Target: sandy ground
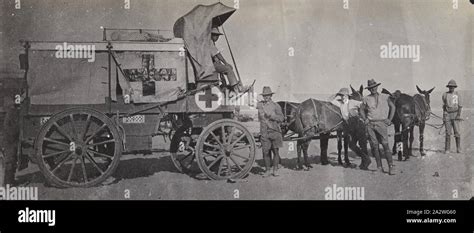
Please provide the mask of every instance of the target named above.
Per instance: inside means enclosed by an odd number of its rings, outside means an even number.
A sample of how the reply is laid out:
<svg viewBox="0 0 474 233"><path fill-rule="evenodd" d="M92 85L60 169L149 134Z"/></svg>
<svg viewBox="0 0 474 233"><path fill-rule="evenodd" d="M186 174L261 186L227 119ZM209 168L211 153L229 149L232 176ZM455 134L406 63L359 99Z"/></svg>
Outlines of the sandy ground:
<svg viewBox="0 0 474 233"><path fill-rule="evenodd" d="M319 164L319 141L312 142L310 147L311 161L314 167L308 171L296 171L296 151L289 151L289 142L285 142L281 152L284 164L279 177L262 178L259 174L263 166L261 150L257 150L257 160L252 171L247 178L236 183L198 179L178 172L173 166L166 151L154 153L150 155L124 155L118 168L112 177L100 186L86 189L75 188L59 189L45 185L44 179L35 164L17 176L26 185L39 187L39 199L81 199L104 200L149 199L153 200L182 199L214 200L229 199L244 199L258 200L265 199L277 200L310 199L325 199L325 187L363 187L365 200L444 200L469 199L473 196L474 190L472 179L474 169L473 160L472 132L474 128L472 110L469 114L465 111L465 120L462 124L463 154L442 154L441 150L444 146L444 133L427 126L425 136L427 156L420 158L418 150L413 151L416 156L405 162L400 162L393 156L398 173L392 176L371 171L364 171L357 168L347 168L337 165L337 157L336 140L331 140L329 149L331 165L323 166ZM360 164L360 158L350 151L350 161L356 165ZM158 147L168 148L158 137L155 141ZM418 133L416 133L414 147L418 149ZM256 123L248 125L253 130L257 130ZM369 169L375 169L375 163L373 159ZM430 123L440 123L433 119ZM386 160L382 160L386 169Z"/></svg>

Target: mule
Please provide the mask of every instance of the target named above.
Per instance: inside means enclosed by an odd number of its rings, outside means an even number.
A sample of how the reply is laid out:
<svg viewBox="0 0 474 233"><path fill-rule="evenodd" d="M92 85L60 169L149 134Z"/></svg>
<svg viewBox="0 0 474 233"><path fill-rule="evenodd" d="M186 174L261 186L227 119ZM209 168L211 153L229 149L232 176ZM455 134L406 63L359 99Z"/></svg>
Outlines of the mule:
<svg viewBox="0 0 474 233"><path fill-rule="evenodd" d="M355 132L363 132L360 136L361 138L365 138L365 127L358 116L349 119L349 124L345 124L339 107L334 105L329 102L312 99L309 99L300 104L296 112L294 125L295 128L291 130L298 134L297 147L297 165L298 169L307 169L312 168L308 161L308 150L310 141L314 136L319 135L321 153L321 164L325 165L329 164L327 155L328 143L330 137L330 133L334 131ZM359 149L356 145L357 142L362 145L364 144L362 141L365 141L365 148L367 144L367 140L358 141L359 135L355 136L346 135L345 139L347 139L350 148L359 155L364 151ZM352 88L354 94L353 98L357 98L362 99L362 90L357 94L355 90ZM346 151L345 155L345 159L349 165L350 164L347 153ZM301 159L301 153L303 153L303 165ZM342 163L339 152L339 156L338 160ZM354 142L351 142L350 138L354 138ZM352 128L357 125L358 129ZM351 122L355 123L357 124L351 124Z"/></svg>
<svg viewBox="0 0 474 233"><path fill-rule="evenodd" d="M419 89L418 84L416 87L419 94L412 96L402 93L398 91L393 94L384 88L381 93L389 94L393 100L396 107L396 113L392 121L395 129L395 140L393 148L393 154L397 154L397 143L401 141L403 146L401 150L398 150L398 161L407 160L413 155L412 152L414 137L414 127L419 126L419 141L420 147L419 149L421 157L425 155L424 148L424 134L425 124L431 115L430 100L430 94L436 88L434 87L427 91Z"/></svg>
<svg viewBox="0 0 474 233"><path fill-rule="evenodd" d="M358 125L344 125L336 130L337 134L338 163L347 167L351 165L348 154L348 149L350 148L359 155L362 153L367 153L367 138L365 130L365 125L358 119L351 119L350 122ZM283 135L286 135L289 131L297 133L296 122L296 115L298 108L301 104L293 102L283 101L277 102L280 106L285 116L285 120L281 126ZM304 169L306 170L313 167L307 162L306 156L304 165L301 164L301 152L307 155L307 151L309 144L305 144L304 140L297 140L298 165L298 169ZM350 98L355 100L362 101L364 87L361 85L357 92L351 85L352 94ZM344 165L341 157L343 144L344 142ZM329 139L329 135L323 135L323 140ZM349 127L349 130L344 130L344 127ZM327 145L327 142L323 141L323 145ZM356 146L358 142L359 147Z"/></svg>

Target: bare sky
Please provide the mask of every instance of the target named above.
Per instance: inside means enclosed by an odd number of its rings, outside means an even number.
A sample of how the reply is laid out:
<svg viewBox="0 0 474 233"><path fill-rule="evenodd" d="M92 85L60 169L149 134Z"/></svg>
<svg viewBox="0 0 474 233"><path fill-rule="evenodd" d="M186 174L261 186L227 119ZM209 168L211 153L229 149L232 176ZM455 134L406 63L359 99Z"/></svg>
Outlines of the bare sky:
<svg viewBox="0 0 474 233"><path fill-rule="evenodd" d="M383 86L391 90L399 89L405 92L414 92L416 83L425 90L435 86L442 91L449 79L455 78L461 89L473 90L473 56L472 37L474 33L472 19L474 7L468 1L460 0L458 9L453 9L452 0L349 0L349 9L343 9L344 0L240 0L237 12L226 22L225 27L243 80L248 83L256 79L256 91L260 91L262 86L269 85L277 94L276 99L292 99L292 93L334 93L341 88L349 85L358 86L367 83L367 79L373 78L381 82ZM1 52L0 62L4 68L18 63L19 39L67 41L98 41L102 39L100 27L172 29L175 20L189 11L197 4L210 4L216 1L170 0L131 0L131 10L123 9L123 0L21 0L21 9L14 9L14 1L3 1L0 34ZM381 59L380 46L390 43L401 45L420 45L420 62L414 62L410 59ZM219 44L228 60L232 61L223 39ZM224 0L224 4L234 7L234 0ZM294 48L294 56L289 56L290 48Z"/></svg>

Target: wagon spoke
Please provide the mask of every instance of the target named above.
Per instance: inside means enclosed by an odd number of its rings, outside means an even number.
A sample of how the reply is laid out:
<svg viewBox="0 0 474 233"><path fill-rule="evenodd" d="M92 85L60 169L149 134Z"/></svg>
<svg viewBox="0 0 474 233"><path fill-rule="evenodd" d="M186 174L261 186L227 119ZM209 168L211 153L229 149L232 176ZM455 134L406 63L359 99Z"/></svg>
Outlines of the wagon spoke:
<svg viewBox="0 0 474 233"><path fill-rule="evenodd" d="M92 157L87 151L86 153L86 157L93 165L101 174L101 176L104 172L98 165Z"/></svg>
<svg viewBox="0 0 474 233"><path fill-rule="evenodd" d="M232 127L231 133L230 134L227 140L227 143L230 144L234 135L235 131L235 127Z"/></svg>
<svg viewBox="0 0 474 233"><path fill-rule="evenodd" d="M78 158L77 156L73 161L73 163L68 176L67 181L67 182L71 182L70 181L72 177L73 172Z"/></svg>
<svg viewBox="0 0 474 233"><path fill-rule="evenodd" d="M63 161L68 155L69 157L69 152L68 154L64 154L57 157L53 159L55 163L58 163L58 161ZM71 151L70 153L72 153Z"/></svg>
<svg viewBox="0 0 474 233"><path fill-rule="evenodd" d="M232 146L233 147L234 147L236 143L243 139L243 138L247 136L244 134L242 134L238 139L231 144Z"/></svg>
<svg viewBox="0 0 474 233"><path fill-rule="evenodd" d="M194 154L191 152L189 153L183 157L181 158L176 159L180 162L184 161L185 159Z"/></svg>
<svg viewBox="0 0 474 233"><path fill-rule="evenodd" d="M68 150L64 150L62 151L56 152L49 154L43 155L43 158L47 158L62 154L70 151Z"/></svg>
<svg viewBox="0 0 474 233"><path fill-rule="evenodd" d="M195 159L195 154L192 154L192 157L190 161L186 166L185 164L186 168L188 168L189 169L192 165L192 163Z"/></svg>
<svg viewBox="0 0 474 233"><path fill-rule="evenodd" d="M44 141L47 141L62 145L69 147L70 145L66 143L49 138L45 137L44 136Z"/></svg>
<svg viewBox="0 0 474 233"><path fill-rule="evenodd" d="M244 145L242 146L238 146L233 148L234 152L236 150L240 150L245 149L250 147L250 145Z"/></svg>
<svg viewBox="0 0 474 233"><path fill-rule="evenodd" d="M211 131L210 133L212 136L217 142L221 147L222 145L222 144L215 134Z"/></svg>
<svg viewBox="0 0 474 233"><path fill-rule="evenodd" d="M64 131L55 121L52 125L56 127L57 131L67 139L67 140L72 141L73 141L69 134Z"/></svg>
<svg viewBox="0 0 474 233"><path fill-rule="evenodd" d="M66 158L59 163L51 172L52 173L53 173L67 161L69 161L73 154L74 153L70 152L69 153Z"/></svg>
<svg viewBox="0 0 474 233"><path fill-rule="evenodd" d="M205 153L205 156L209 156L216 157L216 155L219 155L223 153L220 151L209 152L205 151L206 155Z"/></svg>
<svg viewBox="0 0 474 233"><path fill-rule="evenodd" d="M112 156L105 154L89 149L86 150L97 155L102 156L100 157L105 157L111 159L113 159L113 156Z"/></svg>
<svg viewBox="0 0 474 233"><path fill-rule="evenodd" d="M220 176L222 170L223 160L221 157L220 161L217 175Z"/></svg>
<svg viewBox="0 0 474 233"><path fill-rule="evenodd" d="M85 157L81 156L81 162L83 173L84 182L87 183L88 181L87 175L84 158Z"/></svg>
<svg viewBox="0 0 474 233"><path fill-rule="evenodd" d="M229 173L228 175L232 174L231 166L229 160L229 159L227 156L226 159L227 169Z"/></svg>
<svg viewBox="0 0 474 233"><path fill-rule="evenodd" d="M210 147L217 149L221 149L221 147L217 145L213 145L207 142L204 142L204 145Z"/></svg>
<svg viewBox="0 0 474 233"><path fill-rule="evenodd" d="M52 150L58 152L63 150L63 148L56 148L51 146L53 145L49 145L43 144L43 147L46 151L46 149L48 150Z"/></svg>
<svg viewBox="0 0 474 233"><path fill-rule="evenodd" d="M243 169L241 167L235 160L231 155L230 157L231 161L238 167L241 172Z"/></svg>
<svg viewBox="0 0 474 233"><path fill-rule="evenodd" d="M100 132L108 125L105 124L101 124L103 125L98 128L100 129L98 129L90 136L85 140L85 143L87 143L91 140Z"/></svg>
<svg viewBox="0 0 474 233"><path fill-rule="evenodd" d="M211 169L218 161L223 160L221 159L225 156L222 155L220 156L218 156L208 167L208 169ZM219 168L220 170L220 165Z"/></svg>
<svg viewBox="0 0 474 233"><path fill-rule="evenodd" d="M110 139L108 140L92 144L89 144L86 146L91 147L92 147L104 144L115 142L115 139Z"/></svg>
<svg viewBox="0 0 474 233"><path fill-rule="evenodd" d="M74 120L73 114L69 114L69 117L71 121L71 126L74 138L78 137L77 136L77 133Z"/></svg>
<svg viewBox="0 0 474 233"><path fill-rule="evenodd" d="M85 125L85 128L81 138L81 140L85 140L84 139L88 131L90 125L90 121L91 115L89 114L88 113Z"/></svg>
<svg viewBox="0 0 474 233"><path fill-rule="evenodd" d="M241 155L237 154L233 152L232 151L231 155L238 157L245 160L245 162L249 160L249 158L247 158Z"/></svg>
<svg viewBox="0 0 474 233"><path fill-rule="evenodd" d="M221 127L221 133L222 135L221 139L222 143L226 143L227 140L225 134L225 129L223 124Z"/></svg>

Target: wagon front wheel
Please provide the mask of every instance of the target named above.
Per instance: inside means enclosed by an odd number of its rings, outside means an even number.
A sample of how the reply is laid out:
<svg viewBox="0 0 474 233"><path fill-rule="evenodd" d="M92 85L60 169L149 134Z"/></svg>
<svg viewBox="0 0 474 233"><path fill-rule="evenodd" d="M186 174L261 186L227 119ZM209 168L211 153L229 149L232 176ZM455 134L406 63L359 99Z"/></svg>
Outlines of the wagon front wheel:
<svg viewBox="0 0 474 233"><path fill-rule="evenodd" d="M200 168L210 179L219 180L231 178L242 178L246 176L251 169L255 160L255 142L251 133L240 123L236 121L227 119L223 119L214 122L204 128L198 139L196 150L198 164Z"/></svg>
<svg viewBox="0 0 474 233"><path fill-rule="evenodd" d="M122 142L121 137L113 121L104 114L89 108L72 108L59 113L50 118L42 127L35 142L36 157L41 171L49 182L60 187L89 187L94 186L103 182L113 173L117 166L122 152Z"/></svg>

